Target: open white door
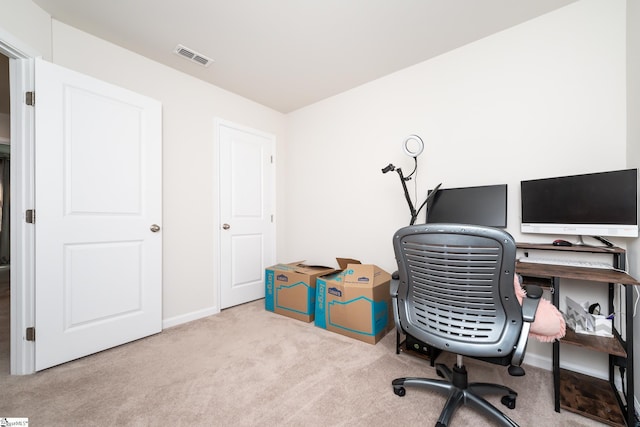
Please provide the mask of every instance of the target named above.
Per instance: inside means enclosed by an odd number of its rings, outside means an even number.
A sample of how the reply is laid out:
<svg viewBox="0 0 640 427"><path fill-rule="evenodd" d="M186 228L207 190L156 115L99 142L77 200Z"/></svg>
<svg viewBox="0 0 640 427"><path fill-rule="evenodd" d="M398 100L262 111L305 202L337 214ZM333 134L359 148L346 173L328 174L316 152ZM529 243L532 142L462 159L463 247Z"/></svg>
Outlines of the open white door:
<svg viewBox="0 0 640 427"><path fill-rule="evenodd" d="M35 201L35 229L36 371L156 333L162 330L161 223L161 104L154 100L38 59L35 70Z"/></svg>
<svg viewBox="0 0 640 427"><path fill-rule="evenodd" d="M275 197L275 170L273 159L275 137L228 123L218 122L217 127L220 158L220 253L221 305L222 309L265 297L264 280L264 269L275 263L275 225L274 221Z"/></svg>

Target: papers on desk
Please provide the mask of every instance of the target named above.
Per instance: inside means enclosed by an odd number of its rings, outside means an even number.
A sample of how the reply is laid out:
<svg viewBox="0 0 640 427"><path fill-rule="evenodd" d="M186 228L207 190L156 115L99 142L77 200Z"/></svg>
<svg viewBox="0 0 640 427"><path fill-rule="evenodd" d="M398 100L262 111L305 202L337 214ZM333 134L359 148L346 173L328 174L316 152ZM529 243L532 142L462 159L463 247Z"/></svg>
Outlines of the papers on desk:
<svg viewBox="0 0 640 427"><path fill-rule="evenodd" d="M612 319L608 316L590 314L584 307L568 297L566 297L566 303L567 305L565 319L567 325L577 333L601 336L606 337L612 337Z"/></svg>

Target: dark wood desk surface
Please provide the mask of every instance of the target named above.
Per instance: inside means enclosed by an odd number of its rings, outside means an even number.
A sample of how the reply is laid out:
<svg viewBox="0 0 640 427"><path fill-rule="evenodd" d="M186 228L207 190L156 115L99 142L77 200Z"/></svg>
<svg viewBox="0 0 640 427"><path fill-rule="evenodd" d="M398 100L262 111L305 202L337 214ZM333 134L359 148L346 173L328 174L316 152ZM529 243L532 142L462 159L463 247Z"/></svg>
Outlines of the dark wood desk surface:
<svg viewBox="0 0 640 427"><path fill-rule="evenodd" d="M571 252L603 253L618 254L622 254L626 252L624 248L616 247L593 246L585 245L559 246L555 246L551 244L525 243L518 242L516 245L518 249L528 249L547 250Z"/></svg>
<svg viewBox="0 0 640 427"><path fill-rule="evenodd" d="M558 265L531 263L516 261L516 272L522 275L527 276L550 278L554 277L592 281L607 283L618 283L628 285L640 285L640 282L625 272L616 270ZM576 245L568 247L545 244L517 243L517 248L523 250L538 250L568 252L597 253L608 254L623 254L627 251L618 247L612 247L580 246Z"/></svg>
<svg viewBox="0 0 640 427"><path fill-rule="evenodd" d="M516 272L524 276L542 277L549 278L555 277L607 283L618 283L628 285L640 285L640 282L625 272L615 270L557 265L531 263L516 261Z"/></svg>

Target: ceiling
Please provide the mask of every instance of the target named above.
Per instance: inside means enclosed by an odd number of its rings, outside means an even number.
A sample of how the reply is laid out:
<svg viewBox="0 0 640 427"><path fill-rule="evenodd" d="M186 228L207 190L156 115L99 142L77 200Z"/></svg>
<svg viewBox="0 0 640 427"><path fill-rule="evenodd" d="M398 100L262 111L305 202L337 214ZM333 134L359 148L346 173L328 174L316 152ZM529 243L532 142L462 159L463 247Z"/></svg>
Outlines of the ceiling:
<svg viewBox="0 0 640 427"><path fill-rule="evenodd" d="M397 71L569 4L577 0L251 0L32 0L55 19L239 95L284 113L292 111ZM206 68L173 52L179 44L214 61Z"/></svg>

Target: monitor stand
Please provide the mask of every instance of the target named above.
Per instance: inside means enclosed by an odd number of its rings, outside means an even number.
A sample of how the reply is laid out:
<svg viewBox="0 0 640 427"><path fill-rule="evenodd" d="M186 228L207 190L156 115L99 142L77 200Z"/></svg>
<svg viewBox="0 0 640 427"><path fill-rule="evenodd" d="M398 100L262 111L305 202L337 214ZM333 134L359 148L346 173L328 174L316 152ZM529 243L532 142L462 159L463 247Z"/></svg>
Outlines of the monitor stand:
<svg viewBox="0 0 640 427"><path fill-rule="evenodd" d="M614 247L614 244L606 239L600 236L590 236L604 244L607 247ZM577 246L599 247L601 246L586 244L583 240L583 236L579 234L578 238L578 242L577 242L572 245Z"/></svg>
<svg viewBox="0 0 640 427"><path fill-rule="evenodd" d="M582 235L578 235L578 242L572 244L575 246L589 246L591 245L587 245L583 240L583 236Z"/></svg>

